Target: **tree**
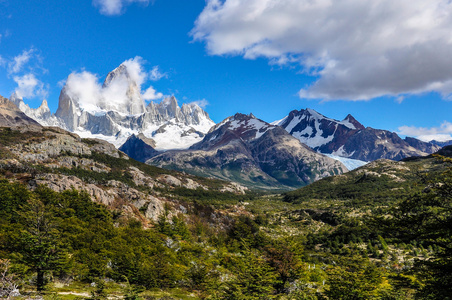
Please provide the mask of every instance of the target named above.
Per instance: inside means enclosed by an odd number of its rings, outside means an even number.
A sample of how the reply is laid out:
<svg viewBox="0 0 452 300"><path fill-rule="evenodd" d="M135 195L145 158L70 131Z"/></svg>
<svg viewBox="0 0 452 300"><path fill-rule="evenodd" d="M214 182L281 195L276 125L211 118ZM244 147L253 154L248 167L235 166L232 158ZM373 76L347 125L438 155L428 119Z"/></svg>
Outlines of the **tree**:
<svg viewBox="0 0 452 300"><path fill-rule="evenodd" d="M0 298L5 298L3 297L10 299L10 297L18 296L18 286L16 276L10 272L10 261L5 259L0 259Z"/></svg>
<svg viewBox="0 0 452 300"><path fill-rule="evenodd" d="M258 252L246 249L242 252L242 256L235 259L233 267L235 277L228 281L223 288L220 299L232 299L266 300L275 298L274 293L275 292L274 285L277 284L277 275Z"/></svg>
<svg viewBox="0 0 452 300"><path fill-rule="evenodd" d="M327 284L328 286L325 290L325 295L330 299L381 299L382 294L389 288L384 283L384 270L375 266L367 260L358 259L349 259L349 260L344 267L334 267L328 270L328 277Z"/></svg>
<svg viewBox="0 0 452 300"><path fill-rule="evenodd" d="M59 233L53 225L51 214L47 210L43 203L32 196L23 207L20 214L24 228L21 233L21 248L22 259L27 266L36 273L36 286L38 291L43 291L45 284L45 280L44 276L46 272L56 269L60 264L62 256L62 252L58 240Z"/></svg>
<svg viewBox="0 0 452 300"><path fill-rule="evenodd" d="M402 239L420 241L424 247L429 246L434 249L432 257L428 259L416 262L415 269L424 282L424 286L420 291L418 295L426 299L451 299L452 291L452 167L448 166L447 170L430 180L423 192L413 195L402 201L394 212L394 219L390 223L393 229ZM448 164L452 163L452 158L439 157L440 160Z"/></svg>

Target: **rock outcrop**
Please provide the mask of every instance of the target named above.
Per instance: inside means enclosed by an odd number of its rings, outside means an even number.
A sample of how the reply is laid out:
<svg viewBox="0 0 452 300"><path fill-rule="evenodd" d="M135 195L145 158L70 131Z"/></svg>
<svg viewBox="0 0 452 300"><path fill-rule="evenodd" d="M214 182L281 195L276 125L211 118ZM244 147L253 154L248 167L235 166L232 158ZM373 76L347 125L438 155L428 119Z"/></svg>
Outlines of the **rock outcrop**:
<svg viewBox="0 0 452 300"><path fill-rule="evenodd" d="M151 139L146 137L141 133L137 135L134 134L127 139L127 141L118 149L125 153L129 156L141 162L144 162L149 159L159 154L159 151L155 151L155 141Z"/></svg>
<svg viewBox="0 0 452 300"><path fill-rule="evenodd" d="M209 185L209 179L201 178L182 173L169 171L153 167L131 160L123 153L107 142L93 139L83 139L76 135L59 128L41 126L30 119L33 129L27 122L23 127L0 128L0 177L23 182L31 189L35 189L39 185L44 185L55 191L60 192L73 189L85 192L95 201L103 204L127 217L140 218L146 218L150 221L157 222L159 217L164 213L170 217L179 213L187 213L180 210L176 200L170 198L171 191L177 188L212 190L219 192L227 190L237 194L242 194L245 190L243 186L217 181ZM6 110L8 116L16 114L28 119L9 99L0 98L0 121Z"/></svg>
<svg viewBox="0 0 452 300"><path fill-rule="evenodd" d="M35 127L41 127L39 123L35 121L31 118L24 114L15 104L11 102L6 98L0 96L0 127L26 128Z"/></svg>

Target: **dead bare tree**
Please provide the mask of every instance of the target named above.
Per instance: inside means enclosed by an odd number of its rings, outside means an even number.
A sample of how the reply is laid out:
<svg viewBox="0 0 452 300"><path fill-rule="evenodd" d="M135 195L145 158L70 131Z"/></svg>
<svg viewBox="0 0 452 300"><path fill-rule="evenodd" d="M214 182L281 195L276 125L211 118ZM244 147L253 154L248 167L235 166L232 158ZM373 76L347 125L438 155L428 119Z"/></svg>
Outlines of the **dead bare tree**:
<svg viewBox="0 0 452 300"><path fill-rule="evenodd" d="M9 299L13 297L21 295L20 294L18 289L18 285L15 277L14 274L11 274L10 269L10 261L6 259L0 259L0 297Z"/></svg>

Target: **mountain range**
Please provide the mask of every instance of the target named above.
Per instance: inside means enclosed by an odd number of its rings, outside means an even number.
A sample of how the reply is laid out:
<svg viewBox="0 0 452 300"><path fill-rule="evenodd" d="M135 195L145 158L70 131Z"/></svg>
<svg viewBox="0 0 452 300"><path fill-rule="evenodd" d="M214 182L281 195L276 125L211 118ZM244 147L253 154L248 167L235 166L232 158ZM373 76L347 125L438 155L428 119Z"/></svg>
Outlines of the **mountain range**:
<svg viewBox="0 0 452 300"><path fill-rule="evenodd" d="M157 104L151 101L147 106L143 99L138 84L133 78L127 66L123 64L108 74L100 90L89 93L84 89L78 87L76 75L72 74L68 77L59 97L59 105L55 114L51 114L45 100L38 109L33 109L26 105L23 100L14 93L9 100L14 103L26 114L44 126L57 126L86 138L97 138L105 140L119 147L132 135L141 133L155 141L155 147L160 150L175 149L184 149L201 140L205 134L215 123L210 119L208 114L196 104L184 104L180 107L175 97L168 97Z"/></svg>
<svg viewBox="0 0 452 300"><path fill-rule="evenodd" d="M324 177L341 174L347 171L346 167L340 162L316 152L300 142L280 127L265 122L252 115L238 114L226 119L212 128L202 141L191 146L188 150L172 151L167 151L150 159L146 163L165 168L183 170L195 174L205 176L211 176L223 179L235 181L247 186L262 189L291 188L305 185Z"/></svg>
<svg viewBox="0 0 452 300"><path fill-rule="evenodd" d="M293 136L313 149L319 152L368 162L383 158L394 160L398 160L412 156L424 156L438 151L441 148L435 144L423 142L414 138L408 137L404 139L400 138L396 133L385 130L376 129L369 127L365 127L349 114L344 120L340 121L326 117L311 109L295 111L290 112L288 116L281 120L273 123L282 127Z"/></svg>
<svg viewBox="0 0 452 300"><path fill-rule="evenodd" d="M366 127L349 114L341 121L329 118L311 109L294 110L281 120L271 123L258 119L253 115L235 114L216 125L204 110L196 104L184 104L180 107L175 96L167 97L159 103L144 101L139 85L126 64L122 64L107 75L102 85L93 91L78 86L76 75L70 74L60 94L58 108L55 114L51 113L46 101L37 109L30 108L21 98L14 94L9 99L29 118L44 126L56 126L77 134L83 138L96 138L108 141L132 158L161 167L189 172L197 175L208 176L239 182L250 187L269 189L286 189L300 187L327 176L343 173L372 161L383 158L397 160L413 156L423 156L439 151L438 143L428 143L409 137L403 139L393 132Z"/></svg>

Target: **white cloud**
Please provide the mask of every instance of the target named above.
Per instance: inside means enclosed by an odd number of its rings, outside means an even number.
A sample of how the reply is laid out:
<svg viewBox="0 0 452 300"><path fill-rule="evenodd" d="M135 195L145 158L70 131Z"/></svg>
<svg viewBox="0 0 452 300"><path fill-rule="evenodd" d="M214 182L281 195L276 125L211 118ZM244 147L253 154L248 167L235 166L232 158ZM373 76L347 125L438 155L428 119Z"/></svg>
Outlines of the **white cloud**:
<svg viewBox="0 0 452 300"><path fill-rule="evenodd" d="M66 83L66 79L64 79L59 81L58 81L57 85L61 88L63 88Z"/></svg>
<svg viewBox="0 0 452 300"><path fill-rule="evenodd" d="M127 6L133 3L139 3L143 5L148 5L150 1L148 0L93 0L93 5L99 8L100 9L100 13L106 15L110 16L119 15L123 13L126 6Z"/></svg>
<svg viewBox="0 0 452 300"><path fill-rule="evenodd" d="M15 74L20 72L23 68L33 57L33 52L36 51L32 48L28 50L23 50L23 52L19 55L15 56L8 64L8 73L11 74Z"/></svg>
<svg viewBox="0 0 452 300"><path fill-rule="evenodd" d="M440 92L445 98L452 98L452 61L449 56L452 51L452 0L339 0L207 0L207 5L199 16L191 33L195 41L205 41L208 53L212 55L239 55L249 59L260 57L267 57L272 64L301 64L302 71L317 77L317 82L299 91L300 97L305 98L364 100L386 95L394 96L414 94L430 91Z"/></svg>
<svg viewBox="0 0 452 300"><path fill-rule="evenodd" d="M200 100L195 101L188 103L190 104L194 104L204 109L209 105L209 103L206 99L202 99Z"/></svg>
<svg viewBox="0 0 452 300"><path fill-rule="evenodd" d="M152 70L149 73L149 79L153 81L157 81L163 78L167 78L169 76L165 73L161 73L159 68L158 66L154 66Z"/></svg>
<svg viewBox="0 0 452 300"><path fill-rule="evenodd" d="M151 85L142 95L143 100L147 101L152 100L161 99L163 96L163 94L158 92L158 94L156 91Z"/></svg>
<svg viewBox="0 0 452 300"><path fill-rule="evenodd" d="M410 126L402 126L398 128L399 134L409 136L413 136L423 141L432 141L430 140L445 141L452 140L452 123L445 121L438 127L433 127L429 128Z"/></svg>
<svg viewBox="0 0 452 300"><path fill-rule="evenodd" d="M78 99L81 107L85 109L91 110L95 110L99 105L98 101L101 99L101 86L96 75L86 71L79 72L81 73L74 72L69 75L66 81L66 85L65 86L67 94L72 98Z"/></svg>
<svg viewBox="0 0 452 300"><path fill-rule="evenodd" d="M0 67L5 68L9 79L12 79L17 85L15 92L19 97L26 98L31 98L38 97L43 98L48 97L49 85L44 83L37 77L48 72L43 66L43 59L35 48L31 47L30 49L26 49L14 57L10 58L11 57L5 58L0 56ZM4 37L9 36L9 32L7 31Z"/></svg>
<svg viewBox="0 0 452 300"><path fill-rule="evenodd" d="M48 87L44 85L41 81L36 78L34 74L30 73L22 76L14 76L13 80L17 83L18 87L15 90L16 94L21 98L32 98L38 96L43 98L47 97L48 93Z"/></svg>
<svg viewBox="0 0 452 300"><path fill-rule="evenodd" d="M140 88L141 86L146 80L149 75L147 73L144 69L143 67L144 61L141 57L138 56L134 58L124 61L125 62L121 63L127 67L128 74L130 75L131 79L135 81Z"/></svg>
<svg viewBox="0 0 452 300"><path fill-rule="evenodd" d="M143 67L144 60L140 57L136 57L125 61L121 65L126 67L126 72L119 72L113 77L109 79L108 77L103 86L99 81L98 76L86 71L78 72L74 72L67 78L65 87L69 96L78 100L80 107L89 111L112 110L125 112L130 105L138 107L145 101L158 99L163 97L162 93L157 92L153 87L148 87L142 94L142 86L149 79L149 74ZM132 85L135 81L136 86Z"/></svg>

